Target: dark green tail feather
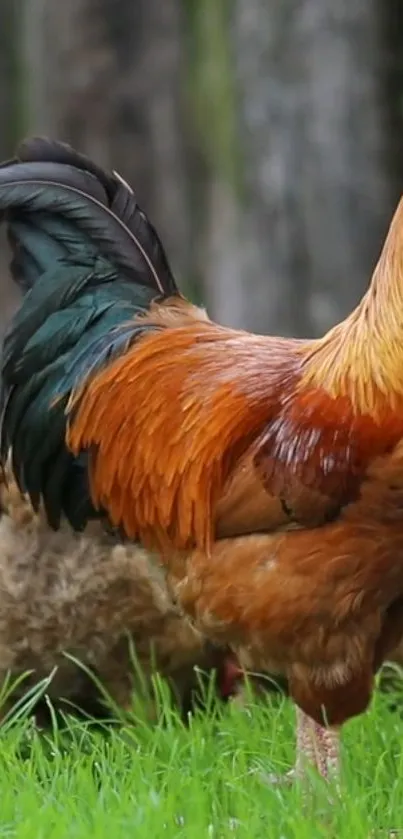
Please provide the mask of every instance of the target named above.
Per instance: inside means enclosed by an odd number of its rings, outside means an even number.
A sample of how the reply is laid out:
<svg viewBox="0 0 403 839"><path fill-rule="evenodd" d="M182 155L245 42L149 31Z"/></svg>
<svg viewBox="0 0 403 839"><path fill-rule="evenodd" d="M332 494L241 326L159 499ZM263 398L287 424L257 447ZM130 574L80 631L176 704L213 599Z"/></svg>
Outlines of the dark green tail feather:
<svg viewBox="0 0 403 839"><path fill-rule="evenodd" d="M23 144L16 159L0 166L0 217L5 219L13 252L11 273L26 295L5 336L2 359L2 407L1 452L4 461L11 449L13 471L21 489L28 492L36 508L42 497L51 527L57 528L64 514L75 529L82 529L89 518L103 513L94 509L90 500L87 477L87 453L74 458L65 447L66 416L65 408L72 389L128 349L140 334L152 327L132 322L135 315L148 309L152 301L179 294L162 246L154 229L136 203L130 188L115 175L109 175L65 145L36 138Z"/></svg>

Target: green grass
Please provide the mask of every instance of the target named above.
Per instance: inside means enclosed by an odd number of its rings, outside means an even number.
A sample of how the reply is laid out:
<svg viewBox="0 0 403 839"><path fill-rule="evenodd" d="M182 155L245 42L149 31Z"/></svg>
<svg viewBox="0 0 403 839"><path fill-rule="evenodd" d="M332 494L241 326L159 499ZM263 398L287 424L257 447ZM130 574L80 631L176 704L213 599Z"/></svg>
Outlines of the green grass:
<svg viewBox="0 0 403 839"><path fill-rule="evenodd" d="M153 839L227 839L280 839L330 837L353 839L390 835L389 830L403 826L403 725L398 714L388 711L386 698L377 694L370 713L346 726L343 751L344 769L340 798L330 805L328 789L318 780L312 799L304 805L300 789L269 788L262 783L261 772L286 771L293 762L293 710L286 701L272 700L243 710L233 707L194 716L188 731L163 699L160 724L152 728L138 715L131 725L104 733L88 723L68 722L68 731L55 727L51 735L40 735L29 720L22 719L2 732L0 759L0 836L22 839L127 839L131 837Z"/></svg>

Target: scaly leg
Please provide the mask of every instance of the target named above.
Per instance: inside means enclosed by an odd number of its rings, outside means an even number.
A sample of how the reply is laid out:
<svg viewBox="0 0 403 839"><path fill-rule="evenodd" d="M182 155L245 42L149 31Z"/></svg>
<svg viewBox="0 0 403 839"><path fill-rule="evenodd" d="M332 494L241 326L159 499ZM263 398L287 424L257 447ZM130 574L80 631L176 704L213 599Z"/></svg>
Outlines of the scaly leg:
<svg viewBox="0 0 403 839"><path fill-rule="evenodd" d="M307 766L313 766L325 780L338 779L340 767L339 740L339 732L335 729L324 728L309 717L297 706L296 710L297 716L297 727L296 760L294 768L283 776L269 775L269 782L274 784L291 783L295 780L304 780Z"/></svg>
<svg viewBox="0 0 403 839"><path fill-rule="evenodd" d="M297 707L297 749L295 771L295 777L303 778L307 764L313 765L322 777L328 780L338 778L340 767L339 733L337 729L324 728L307 716L302 710Z"/></svg>

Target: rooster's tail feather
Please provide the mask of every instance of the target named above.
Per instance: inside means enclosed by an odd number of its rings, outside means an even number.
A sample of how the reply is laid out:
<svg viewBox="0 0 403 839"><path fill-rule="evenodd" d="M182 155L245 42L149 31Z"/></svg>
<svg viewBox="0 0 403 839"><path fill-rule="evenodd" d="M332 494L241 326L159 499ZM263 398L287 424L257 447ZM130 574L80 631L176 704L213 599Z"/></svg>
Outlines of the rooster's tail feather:
<svg viewBox="0 0 403 839"><path fill-rule="evenodd" d="M87 378L126 350L141 333L159 327L137 321L135 316L148 310L152 302L179 295L162 245L154 228L138 205L131 189L116 173L106 173L92 162L63 143L35 138L22 143L15 158L0 166L0 220L6 221L13 254L10 273L26 295L5 336L2 361L2 410L1 451L4 462L11 449L14 474L21 488L28 492L35 506L42 496L50 521L57 526L62 509L76 527L85 522L91 508L86 480L86 456L76 459L65 449L66 410L69 397Z"/></svg>

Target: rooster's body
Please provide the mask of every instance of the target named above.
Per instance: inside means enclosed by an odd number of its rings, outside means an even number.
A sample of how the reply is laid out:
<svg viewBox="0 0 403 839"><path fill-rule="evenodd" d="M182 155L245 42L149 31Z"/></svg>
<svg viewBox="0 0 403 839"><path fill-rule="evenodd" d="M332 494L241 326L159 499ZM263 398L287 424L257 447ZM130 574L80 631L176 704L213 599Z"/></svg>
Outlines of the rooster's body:
<svg viewBox="0 0 403 839"><path fill-rule="evenodd" d="M31 140L20 149L19 158L0 169L0 210L5 210L14 254L12 273L27 295L5 339L3 364L4 408L2 439L4 459L11 452L13 474L36 508L41 502L54 529L66 520L76 530L113 525L122 538L159 552L180 604L207 638L234 647L251 667L285 674L299 710L313 721L313 733L324 738L323 755L333 748L336 727L368 706L375 672L403 634L403 346L402 212L399 208L369 291L353 315L319 341L301 341L259 336L219 326L179 294L157 235L135 202L132 192L117 175L107 175L85 159L59 144Z"/></svg>

